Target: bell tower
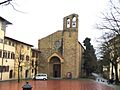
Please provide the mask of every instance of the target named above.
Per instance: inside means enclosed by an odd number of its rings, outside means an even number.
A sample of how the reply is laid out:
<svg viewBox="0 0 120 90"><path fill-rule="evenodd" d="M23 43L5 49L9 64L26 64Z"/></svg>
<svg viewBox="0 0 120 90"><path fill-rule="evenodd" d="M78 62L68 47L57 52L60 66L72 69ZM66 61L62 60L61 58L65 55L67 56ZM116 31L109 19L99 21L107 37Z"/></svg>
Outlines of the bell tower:
<svg viewBox="0 0 120 90"><path fill-rule="evenodd" d="M77 64L76 65L77 61L77 54L78 40L78 15L76 14L72 14L70 15L69 15L63 18L63 56L65 60L64 66L65 70L64 68L64 73L66 73L70 72L73 76L75 79L77 76L77 70L76 72L77 68L76 70Z"/></svg>
<svg viewBox="0 0 120 90"><path fill-rule="evenodd" d="M78 15L76 14L71 14L71 15L64 17L63 22L63 30L69 30L70 31L71 30L78 31Z"/></svg>

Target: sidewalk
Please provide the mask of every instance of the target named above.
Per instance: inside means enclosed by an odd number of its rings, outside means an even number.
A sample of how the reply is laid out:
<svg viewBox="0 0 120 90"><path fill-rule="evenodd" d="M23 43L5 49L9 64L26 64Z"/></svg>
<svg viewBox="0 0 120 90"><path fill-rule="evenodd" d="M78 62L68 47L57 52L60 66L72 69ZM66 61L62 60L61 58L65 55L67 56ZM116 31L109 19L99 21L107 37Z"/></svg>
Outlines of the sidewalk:
<svg viewBox="0 0 120 90"><path fill-rule="evenodd" d="M120 85L114 85L115 90L120 90Z"/></svg>

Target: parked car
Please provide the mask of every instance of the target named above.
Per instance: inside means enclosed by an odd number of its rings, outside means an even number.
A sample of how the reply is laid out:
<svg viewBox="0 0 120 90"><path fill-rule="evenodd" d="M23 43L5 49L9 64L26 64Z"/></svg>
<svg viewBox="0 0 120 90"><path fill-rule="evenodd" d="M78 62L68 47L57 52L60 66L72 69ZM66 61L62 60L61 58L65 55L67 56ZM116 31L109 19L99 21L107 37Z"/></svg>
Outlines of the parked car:
<svg viewBox="0 0 120 90"><path fill-rule="evenodd" d="M43 73L38 73L40 74L37 74L34 76L33 77L34 80L47 80L47 74Z"/></svg>

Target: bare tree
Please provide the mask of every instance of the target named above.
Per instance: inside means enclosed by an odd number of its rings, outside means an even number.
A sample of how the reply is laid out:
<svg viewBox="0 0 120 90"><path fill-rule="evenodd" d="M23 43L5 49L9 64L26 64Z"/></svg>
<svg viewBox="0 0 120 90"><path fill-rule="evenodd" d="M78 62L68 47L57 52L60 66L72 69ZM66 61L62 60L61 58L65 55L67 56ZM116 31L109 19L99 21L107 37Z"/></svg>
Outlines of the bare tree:
<svg viewBox="0 0 120 90"><path fill-rule="evenodd" d="M18 11L16 12L26 13L22 11L21 11L17 9L16 9L15 5L15 0L2 0L4 1L0 2L0 5L4 5L5 6L9 5L12 6L13 10ZM12 3L13 1L14 3L14 4Z"/></svg>
<svg viewBox="0 0 120 90"><path fill-rule="evenodd" d="M103 17L102 20L103 21L98 24L97 25L97 29L99 29L103 31L104 33L102 37L103 37L104 42L102 43L105 47L107 49L103 49L105 50L101 52L105 52L102 55L103 58L108 57L108 59L113 66L114 66L115 70L115 80L117 85L119 81L118 76L118 65L120 61L120 44L119 46L120 40L120 4L119 0L116 1L118 2L112 2L114 1L110 0L110 7L108 11L109 12L103 13L102 12ZM105 43L106 42L108 43Z"/></svg>
<svg viewBox="0 0 120 90"><path fill-rule="evenodd" d="M0 5L6 5L11 4L11 1L13 0L6 0L1 2L0 1Z"/></svg>

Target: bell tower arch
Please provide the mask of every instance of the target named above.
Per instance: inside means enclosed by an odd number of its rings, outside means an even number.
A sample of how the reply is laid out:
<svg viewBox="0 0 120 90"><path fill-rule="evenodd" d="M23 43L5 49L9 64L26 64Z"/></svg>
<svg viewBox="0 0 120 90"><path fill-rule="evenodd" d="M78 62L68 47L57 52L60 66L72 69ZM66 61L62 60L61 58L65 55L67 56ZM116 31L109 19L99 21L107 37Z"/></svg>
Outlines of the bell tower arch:
<svg viewBox="0 0 120 90"><path fill-rule="evenodd" d="M63 30L74 30L78 31L78 15L76 14L72 14L63 18Z"/></svg>

